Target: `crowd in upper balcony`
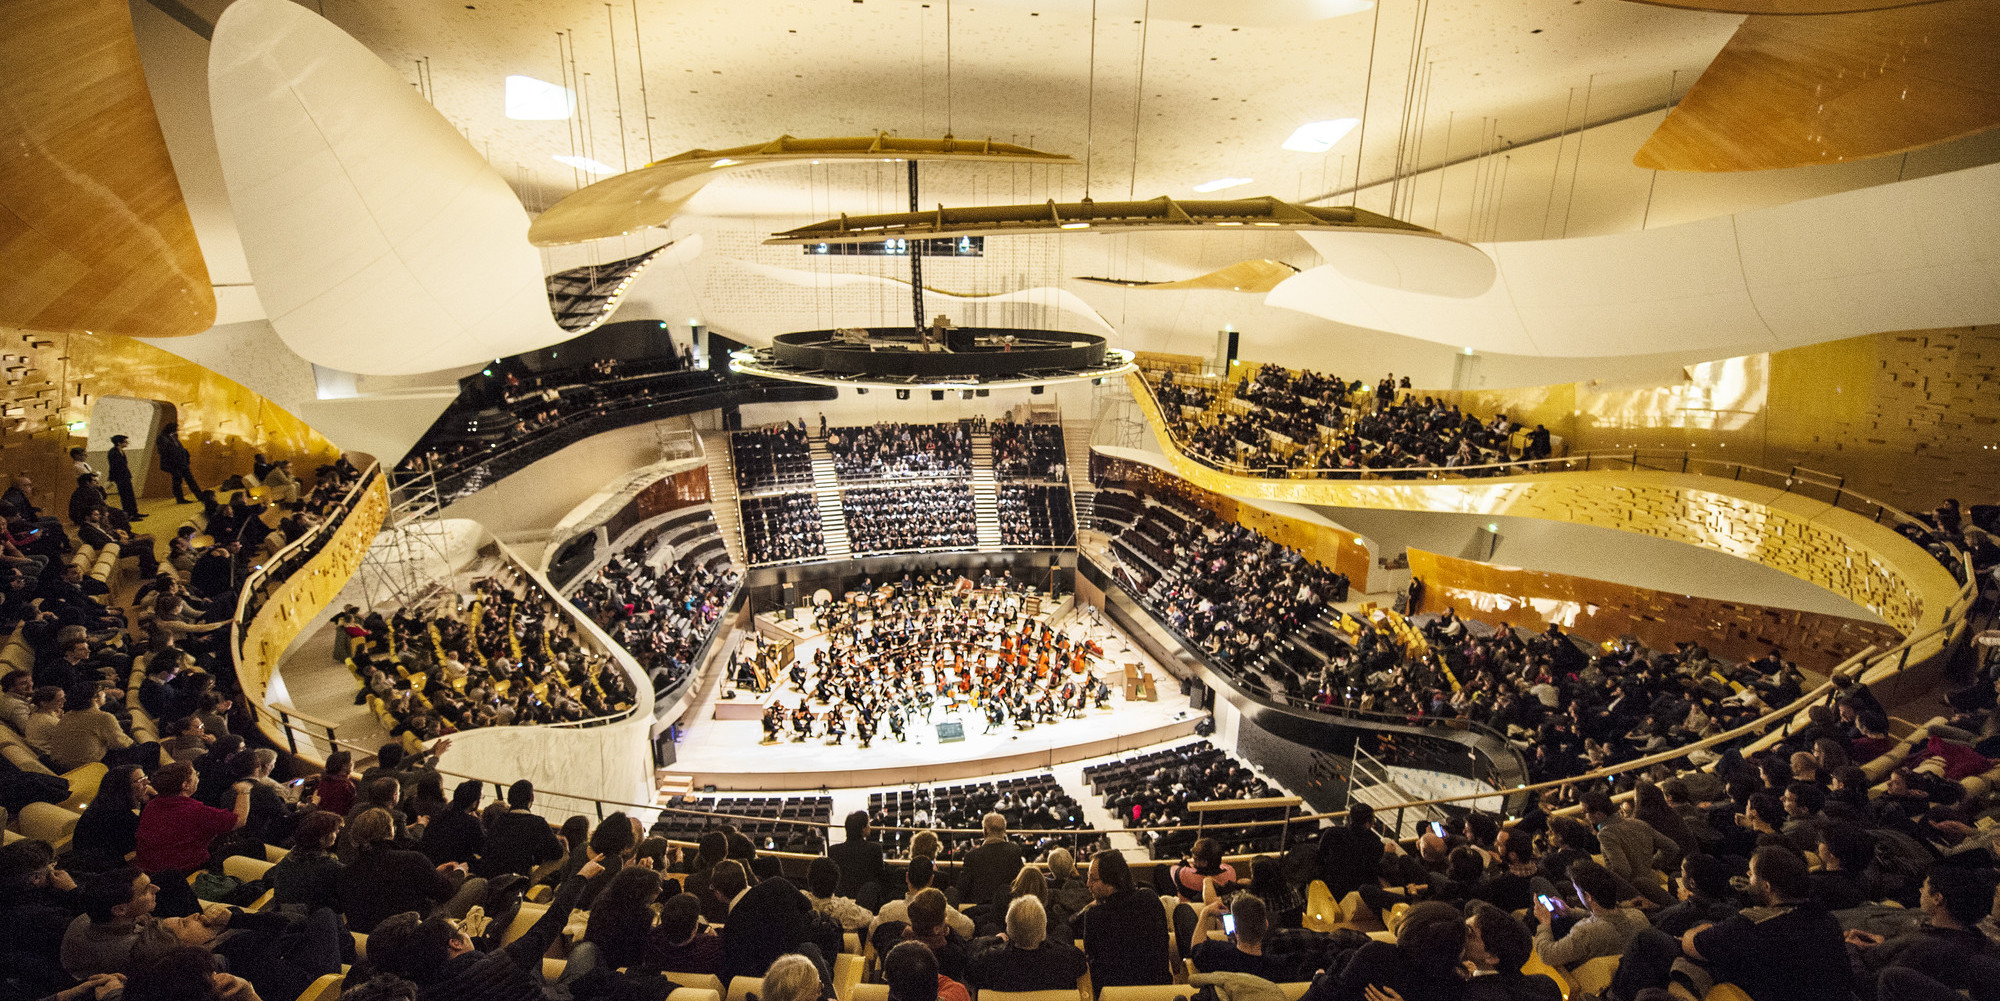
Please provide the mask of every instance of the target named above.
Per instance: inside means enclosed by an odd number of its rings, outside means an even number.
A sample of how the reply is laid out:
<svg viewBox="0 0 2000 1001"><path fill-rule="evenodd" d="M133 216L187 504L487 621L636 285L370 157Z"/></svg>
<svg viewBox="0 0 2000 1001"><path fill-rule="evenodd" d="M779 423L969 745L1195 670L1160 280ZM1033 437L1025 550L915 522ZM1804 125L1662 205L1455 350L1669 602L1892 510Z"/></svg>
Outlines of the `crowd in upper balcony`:
<svg viewBox="0 0 2000 1001"><path fill-rule="evenodd" d="M850 487L842 491L841 498L851 549L858 554L933 549L959 549L977 546L978 540L972 490L966 483L936 483L913 486Z"/></svg>
<svg viewBox="0 0 2000 1001"><path fill-rule="evenodd" d="M967 478L971 471L971 441L968 423L911 424L886 422L864 427L834 427L826 431L826 446L841 481L924 478Z"/></svg>
<svg viewBox="0 0 2000 1001"><path fill-rule="evenodd" d="M1248 406L1240 413L1228 405L1217 409L1214 390L1178 381L1172 372L1161 372L1155 393L1174 436L1192 455L1226 467L1247 467L1261 475L1275 471L1314 470L1323 475L1431 467L1472 467L1508 461L1511 437L1522 427L1499 414L1486 421L1437 399L1409 394L1409 379L1384 378L1368 397L1361 382L1310 371L1293 372L1275 365L1264 365L1239 379L1232 397ZM1552 452L1552 440L1548 430L1539 425L1528 434L1521 459L1547 458Z"/></svg>

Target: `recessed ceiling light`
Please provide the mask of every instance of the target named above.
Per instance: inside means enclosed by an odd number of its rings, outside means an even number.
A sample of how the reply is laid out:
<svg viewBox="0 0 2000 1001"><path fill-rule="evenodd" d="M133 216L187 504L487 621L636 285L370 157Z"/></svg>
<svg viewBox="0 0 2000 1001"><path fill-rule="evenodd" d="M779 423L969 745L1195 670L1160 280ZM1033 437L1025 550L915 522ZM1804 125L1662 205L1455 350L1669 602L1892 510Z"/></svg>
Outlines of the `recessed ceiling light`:
<svg viewBox="0 0 2000 1001"><path fill-rule="evenodd" d="M1314 153L1326 152L1340 141L1360 123L1358 118L1341 118L1308 123L1299 127L1281 146L1287 150Z"/></svg>
<svg viewBox="0 0 2000 1001"><path fill-rule="evenodd" d="M1091 224L1088 222L1072 222L1060 224L1060 228L1068 230L1088 228Z"/></svg>
<svg viewBox="0 0 2000 1001"><path fill-rule="evenodd" d="M717 160L711 164L711 169L724 167L737 164L741 161L725 157Z"/></svg>
<svg viewBox="0 0 2000 1001"><path fill-rule="evenodd" d="M559 85L524 75L509 75L505 82L505 97L506 117L513 120L535 121L568 119L574 111L574 96L568 89Z"/></svg>
<svg viewBox="0 0 2000 1001"><path fill-rule="evenodd" d="M1232 177L1224 177L1193 186L1193 191L1205 193L1248 184L1253 182L1252 178Z"/></svg>
<svg viewBox="0 0 2000 1001"><path fill-rule="evenodd" d="M591 158L571 155L555 155L553 159L568 166L594 174L613 174L620 173L617 169Z"/></svg>

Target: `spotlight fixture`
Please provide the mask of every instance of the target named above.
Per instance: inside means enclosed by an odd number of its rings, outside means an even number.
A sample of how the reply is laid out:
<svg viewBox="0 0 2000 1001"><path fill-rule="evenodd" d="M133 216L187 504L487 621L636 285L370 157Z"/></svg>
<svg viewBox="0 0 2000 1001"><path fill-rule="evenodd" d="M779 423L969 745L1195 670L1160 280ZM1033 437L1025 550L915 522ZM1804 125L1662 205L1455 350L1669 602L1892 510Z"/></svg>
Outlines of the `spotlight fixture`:
<svg viewBox="0 0 2000 1001"><path fill-rule="evenodd" d="M1031 387L1031 394L1036 395L1042 395L1045 391L1045 386L1037 384Z"/></svg>
<svg viewBox="0 0 2000 1001"><path fill-rule="evenodd" d="M937 402L944 400L944 390L940 389L933 389L931 392L931 397L932 401Z"/></svg>
<svg viewBox="0 0 2000 1001"><path fill-rule="evenodd" d="M910 391L906 389L899 389L895 391L897 400L908 400L910 397Z"/></svg>

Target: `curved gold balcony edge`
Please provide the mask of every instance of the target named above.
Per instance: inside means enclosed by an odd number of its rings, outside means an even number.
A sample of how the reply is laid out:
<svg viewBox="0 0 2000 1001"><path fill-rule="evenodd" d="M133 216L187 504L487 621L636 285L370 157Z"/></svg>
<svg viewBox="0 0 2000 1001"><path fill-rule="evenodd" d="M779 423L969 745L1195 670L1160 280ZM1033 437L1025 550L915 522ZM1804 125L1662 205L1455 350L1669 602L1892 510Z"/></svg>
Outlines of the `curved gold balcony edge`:
<svg viewBox="0 0 2000 1001"><path fill-rule="evenodd" d="M1702 547L1761 564L1839 594L1907 634L1943 620L1962 588L1930 554L1889 527L1837 505L1786 490L1691 472L1592 470L1446 480L1340 480L1254 477L1223 472L1188 456L1170 436L1149 387L1137 372L1127 376L1128 386L1176 473L1203 488L1238 497L1338 507L1518 516L1615 529Z"/></svg>

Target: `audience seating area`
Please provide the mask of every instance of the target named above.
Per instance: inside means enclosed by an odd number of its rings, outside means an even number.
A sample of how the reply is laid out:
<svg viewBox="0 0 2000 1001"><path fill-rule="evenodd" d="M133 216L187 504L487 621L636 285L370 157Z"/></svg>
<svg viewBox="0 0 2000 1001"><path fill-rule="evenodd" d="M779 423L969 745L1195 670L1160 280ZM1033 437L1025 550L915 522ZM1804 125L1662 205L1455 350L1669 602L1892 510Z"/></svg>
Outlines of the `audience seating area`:
<svg viewBox="0 0 2000 1001"><path fill-rule="evenodd" d="M1361 395L1363 384L1312 371L1294 371L1266 364L1232 384L1219 381L1198 383L1168 371L1145 374L1177 443L1194 458L1230 470L1285 477L1293 470L1313 470L1315 475L1367 475L1403 469L1479 466L1521 458L1546 458L1554 445L1546 431L1523 435L1516 448L1514 436L1521 426L1498 414L1488 422L1429 397L1420 400L1386 378L1369 398Z"/></svg>
<svg viewBox="0 0 2000 1001"><path fill-rule="evenodd" d="M417 742L472 728L597 720L622 714L634 706L634 686L615 662L569 622L532 577L505 565L472 583L469 594L447 593L441 607L397 609L392 617L351 608L336 618L337 626L357 625L362 634L353 641L349 663L366 701L389 733Z"/></svg>
<svg viewBox="0 0 2000 1001"><path fill-rule="evenodd" d="M1286 795L1282 789L1275 789L1244 765L1206 740L1085 768L1084 779L1103 800L1106 808L1128 828L1206 824L1200 835L1216 839L1228 855L1278 851L1282 841L1282 826L1240 827L1243 822L1282 819L1286 814L1284 807L1213 812L1202 818L1186 808L1190 802L1257 799ZM1184 858L1198 836L1193 830L1157 834L1149 831L1143 843L1155 858ZM1293 836L1308 836L1314 824L1307 822Z"/></svg>
<svg viewBox="0 0 2000 1001"><path fill-rule="evenodd" d="M982 782L869 794L869 814L878 826L979 829L984 814L998 812L1007 818L1009 829L1080 829L1085 827L1082 809L1051 774L1045 774ZM954 859L980 842L979 835L940 835L946 859ZM912 836L909 831L885 831L880 835L886 850L901 854L908 852ZM1050 835L1028 845L1031 857L1038 857L1049 848L1060 846L1075 847L1076 838Z"/></svg>
<svg viewBox="0 0 2000 1001"><path fill-rule="evenodd" d="M1004 545L1022 547L1067 547L1075 544L1075 515L1070 491L1067 485L1011 482L1001 484L998 489L998 513Z"/></svg>
<svg viewBox="0 0 2000 1001"><path fill-rule="evenodd" d="M824 832L831 823L832 797L821 795L811 796L728 797L708 796L680 799L667 804L682 812L663 812L649 833L677 841L695 843L705 831L728 825L763 849L819 853L825 846ZM706 818L695 813L722 814Z"/></svg>
<svg viewBox="0 0 2000 1001"><path fill-rule="evenodd" d="M766 428L729 434L738 490L745 495L776 488L810 486L813 482L810 451L805 429L788 423Z"/></svg>
<svg viewBox="0 0 2000 1001"><path fill-rule="evenodd" d="M898 486L852 487L842 490L841 500L852 551L860 555L939 549L963 549L978 545L972 488L966 483L929 483Z"/></svg>
<svg viewBox="0 0 2000 1001"><path fill-rule="evenodd" d="M689 679L702 650L715 634L717 620L731 602L739 582L709 508L704 506L670 517L612 557L591 577L573 585L568 599L588 615L639 662L651 680L656 699L667 697Z"/></svg>
<svg viewBox="0 0 2000 1001"><path fill-rule="evenodd" d="M970 421L926 425L890 423L861 427L832 427L826 433L826 445L838 478L845 483L867 483L881 480L963 478L971 473Z"/></svg>
<svg viewBox="0 0 2000 1001"><path fill-rule="evenodd" d="M825 556L826 550L819 509L812 493L792 492L740 499L741 522L747 557L754 565Z"/></svg>

